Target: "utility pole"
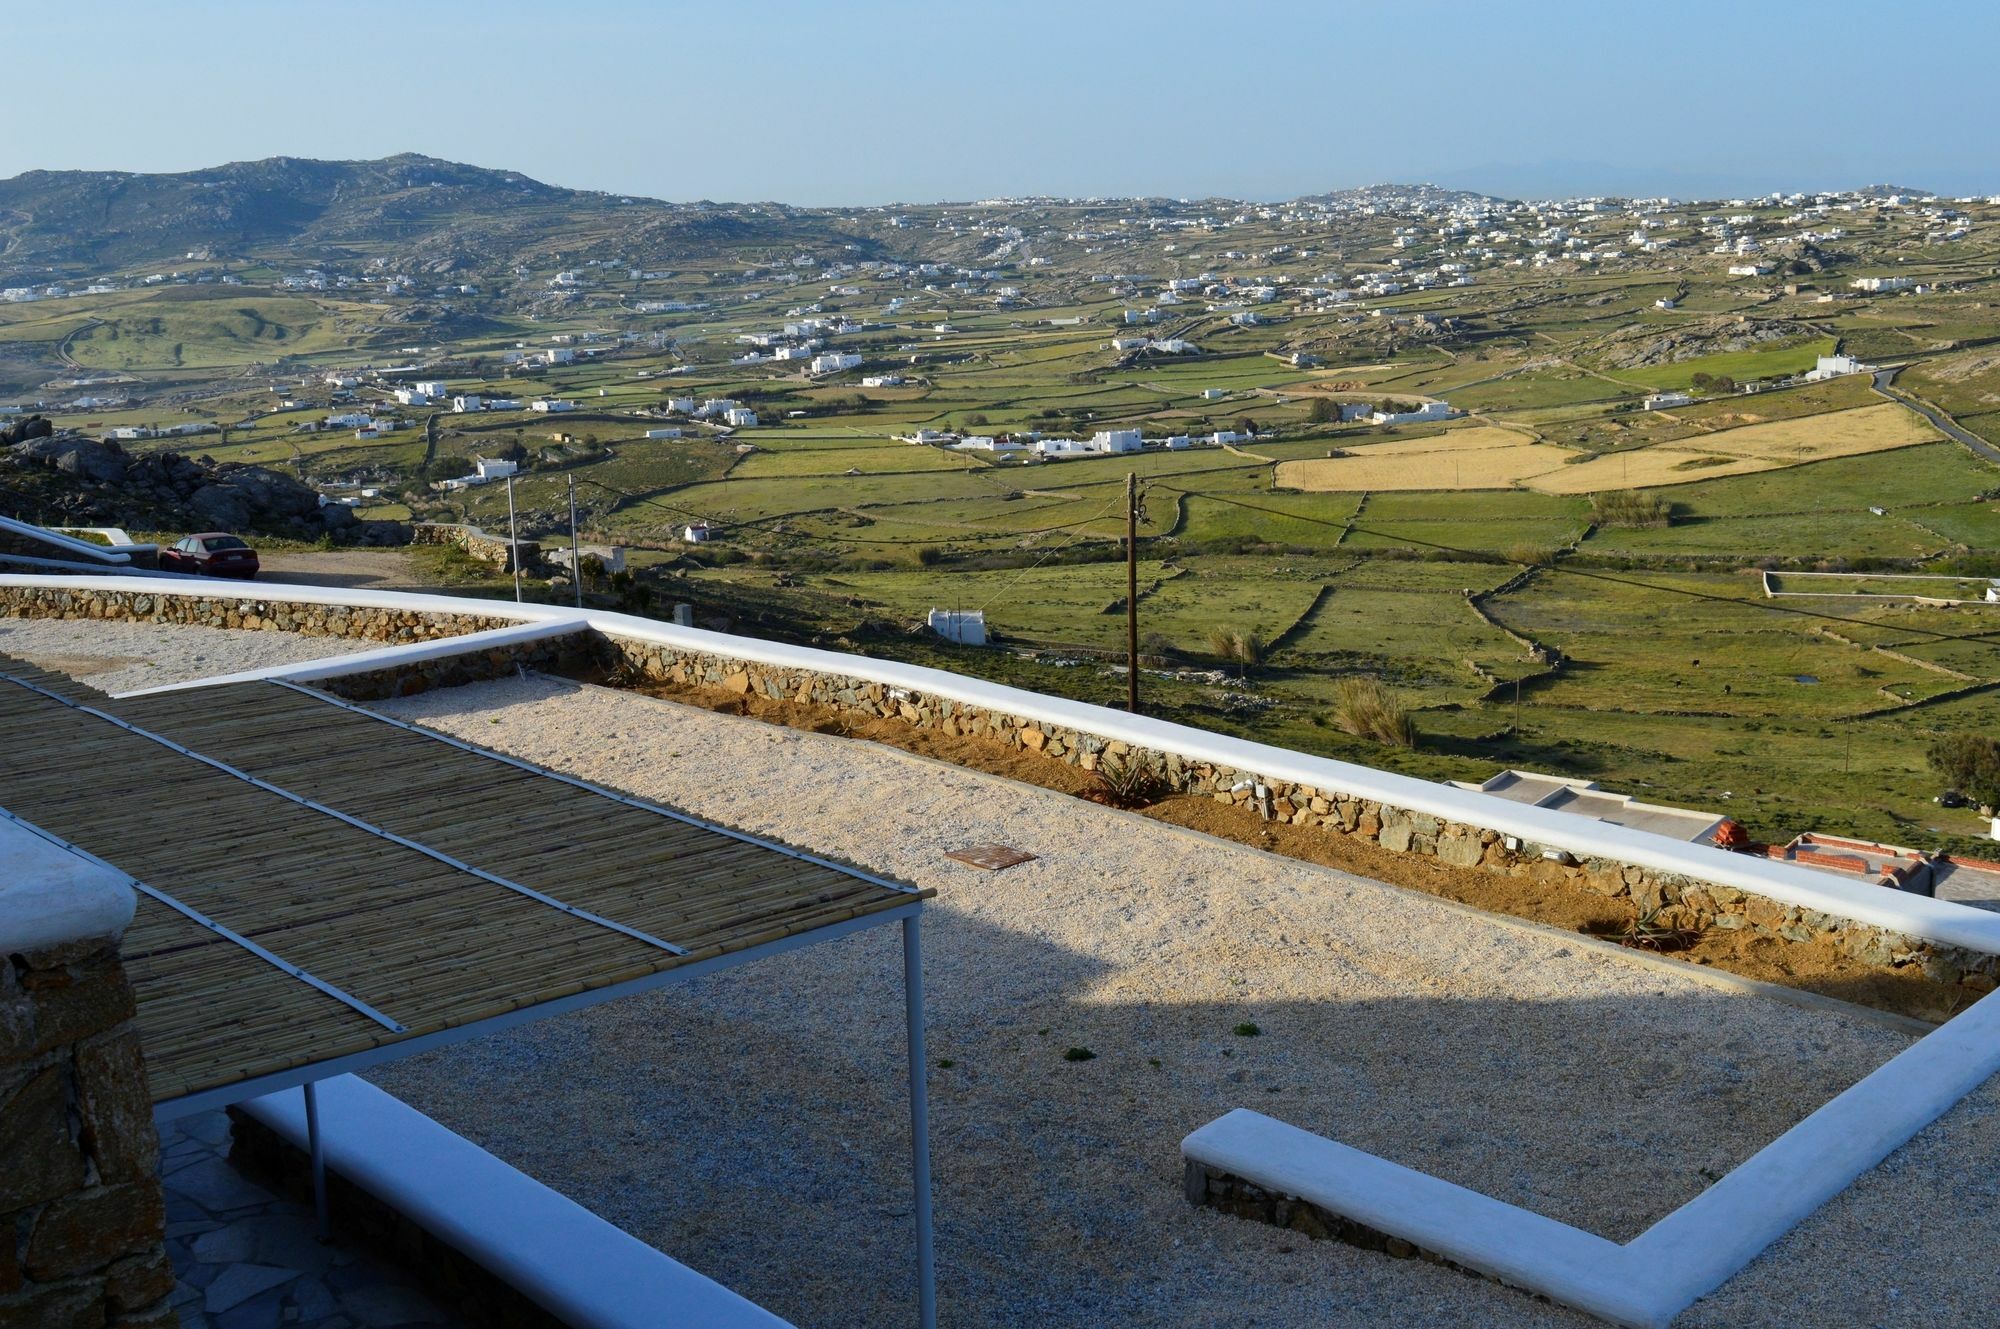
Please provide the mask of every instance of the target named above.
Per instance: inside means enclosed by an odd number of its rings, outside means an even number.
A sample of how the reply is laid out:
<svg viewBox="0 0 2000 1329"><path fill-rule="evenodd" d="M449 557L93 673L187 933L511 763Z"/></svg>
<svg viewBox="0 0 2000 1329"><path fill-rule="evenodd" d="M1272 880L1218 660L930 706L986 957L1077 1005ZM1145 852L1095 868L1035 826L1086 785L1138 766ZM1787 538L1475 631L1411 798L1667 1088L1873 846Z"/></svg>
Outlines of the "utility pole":
<svg viewBox="0 0 2000 1329"><path fill-rule="evenodd" d="M583 598L581 586L581 573L577 529L576 495L573 471L568 477L568 484L571 548L572 557L571 570L577 608L583 608Z"/></svg>
<svg viewBox="0 0 2000 1329"><path fill-rule="evenodd" d="M1139 689L1138 619L1137 592L1137 503L1136 472L1128 472L1127 482L1126 547L1127 592L1126 601L1126 636L1128 673L1127 702L1128 712L1135 715L1140 712Z"/></svg>
<svg viewBox="0 0 2000 1329"><path fill-rule="evenodd" d="M516 512L514 490L514 475L510 473L507 477L507 493L509 512L510 562L513 570L515 598L517 603L522 602L521 564L516 523Z"/></svg>

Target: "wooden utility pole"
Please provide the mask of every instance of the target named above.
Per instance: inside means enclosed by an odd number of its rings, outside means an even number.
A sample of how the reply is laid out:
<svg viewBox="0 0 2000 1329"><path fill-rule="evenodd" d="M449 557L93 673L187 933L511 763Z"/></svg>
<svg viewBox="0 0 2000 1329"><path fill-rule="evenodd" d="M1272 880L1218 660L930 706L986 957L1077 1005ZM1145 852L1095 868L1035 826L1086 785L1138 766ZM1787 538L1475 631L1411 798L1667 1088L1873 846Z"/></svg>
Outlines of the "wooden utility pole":
<svg viewBox="0 0 2000 1329"><path fill-rule="evenodd" d="M1138 619L1137 592L1137 502L1136 473L1128 472L1127 484L1126 545L1127 594L1126 599L1126 634L1128 677L1127 712L1137 715L1140 711L1139 690Z"/></svg>

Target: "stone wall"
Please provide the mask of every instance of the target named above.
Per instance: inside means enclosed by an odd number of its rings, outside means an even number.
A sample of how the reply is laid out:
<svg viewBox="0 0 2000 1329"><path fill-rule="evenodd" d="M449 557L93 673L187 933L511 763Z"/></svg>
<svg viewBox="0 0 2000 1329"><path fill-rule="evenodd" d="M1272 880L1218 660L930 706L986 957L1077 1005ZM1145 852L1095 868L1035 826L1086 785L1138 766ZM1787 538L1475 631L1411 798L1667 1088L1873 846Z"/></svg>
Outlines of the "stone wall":
<svg viewBox="0 0 2000 1329"><path fill-rule="evenodd" d="M458 547L473 557L495 565L503 572L513 572L516 549L523 571L532 568L540 559L540 547L538 541L524 540L513 543L503 536L492 535L475 526L449 523L417 523L411 527L411 543L446 545Z"/></svg>
<svg viewBox="0 0 2000 1329"><path fill-rule="evenodd" d="M414 661L385 669L330 678L315 684L324 690L357 701L413 695L436 688L455 686L512 675L520 669L563 670L581 667L595 660L601 649L585 629L573 633L526 642L492 647L434 660Z"/></svg>
<svg viewBox="0 0 2000 1329"><path fill-rule="evenodd" d="M1217 1170L1195 1160L1184 1158L1183 1194L1191 1204L1294 1231L1314 1240L1336 1240L1368 1250L1386 1253L1397 1258L1415 1258L1464 1269L1444 1257L1298 1197L1270 1191L1240 1177Z"/></svg>
<svg viewBox="0 0 2000 1329"><path fill-rule="evenodd" d="M162 1244L165 1220L158 1169L158 1144L140 1046L133 1026L134 1002L113 938L99 938L0 957L0 1329L141 1329L177 1324L168 1301L175 1281Z"/></svg>
<svg viewBox="0 0 2000 1329"><path fill-rule="evenodd" d="M121 620L249 630L288 631L308 636L327 636L396 643L430 640L517 625L517 619L292 601L206 597L193 587L182 593L162 593L154 589L80 590L52 587L0 587L0 617Z"/></svg>
<svg viewBox="0 0 2000 1329"><path fill-rule="evenodd" d="M1268 779L1260 774L1193 760L1176 753L1139 749L1100 736L857 678L763 665L629 639L607 638L609 666L652 681L763 696L879 718L896 718L917 727L996 741L1107 775L1133 773L1164 791L1202 795L1327 835L1359 838L1389 851L1432 856L1450 865L1630 898L1639 913L1670 927L1740 929L1794 943L1826 938L1858 963L1884 969L1915 965L1932 981L1962 984L1973 993L1992 991L2000 974L2000 958L1933 945L1866 924L1783 903L1731 887L1607 860L1577 858L1562 850L1347 793Z"/></svg>

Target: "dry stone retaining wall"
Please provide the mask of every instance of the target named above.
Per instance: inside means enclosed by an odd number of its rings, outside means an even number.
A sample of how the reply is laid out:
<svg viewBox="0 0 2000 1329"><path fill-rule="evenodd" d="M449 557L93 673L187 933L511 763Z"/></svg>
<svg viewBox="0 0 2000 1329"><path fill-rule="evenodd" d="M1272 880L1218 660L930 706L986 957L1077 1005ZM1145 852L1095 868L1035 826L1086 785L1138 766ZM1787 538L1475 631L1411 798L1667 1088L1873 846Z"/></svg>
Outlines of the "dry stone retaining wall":
<svg viewBox="0 0 2000 1329"><path fill-rule="evenodd" d="M2000 975L2000 958L1930 944L1860 922L1795 906L1723 885L1607 860L1579 859L1562 850L1343 792L1266 779L1256 772L1223 767L1001 712L857 678L763 665L636 640L606 637L613 654L610 663L650 680L680 686L713 688L901 721L952 735L992 739L1091 771L1142 772L1175 792L1208 795L1220 803L1249 807L1268 819L1361 839L1393 852L1430 855L1450 865L1630 898L1638 911L1679 927L1745 930L1797 943L1826 938L1863 965L1882 969L1918 965L1932 981L1963 984L1976 993L1991 991Z"/></svg>
<svg viewBox="0 0 2000 1329"><path fill-rule="evenodd" d="M153 590L77 590L53 587L0 587L0 613L27 618L122 620L252 630L296 632L308 636L326 636L397 643L431 640L516 625L516 619L317 603L206 597L193 588L178 593Z"/></svg>
<svg viewBox="0 0 2000 1329"><path fill-rule="evenodd" d="M149 1089L134 1019L134 1002L113 937L64 943L37 951L0 956L0 1329L164 1329L178 1323L168 1300L176 1284L163 1245L165 1218Z"/></svg>
<svg viewBox="0 0 2000 1329"><path fill-rule="evenodd" d="M503 572L513 572L513 550L517 547L505 538L492 535L475 526L449 523L417 523L411 527L411 544L449 545L458 547L473 557L495 565ZM540 542L522 539L517 545L523 570L534 565L540 558Z"/></svg>

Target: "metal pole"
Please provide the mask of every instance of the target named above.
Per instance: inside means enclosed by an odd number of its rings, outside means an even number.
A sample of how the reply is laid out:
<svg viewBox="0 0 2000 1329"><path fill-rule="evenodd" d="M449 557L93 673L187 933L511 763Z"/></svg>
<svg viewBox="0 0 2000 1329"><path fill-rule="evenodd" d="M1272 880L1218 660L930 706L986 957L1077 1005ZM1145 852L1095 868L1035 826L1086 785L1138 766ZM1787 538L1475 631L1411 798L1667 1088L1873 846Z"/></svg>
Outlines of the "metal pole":
<svg viewBox="0 0 2000 1329"><path fill-rule="evenodd" d="M506 476L509 511L510 561L513 569L515 598L518 604L522 599L521 569L516 522L516 512L514 490L514 474Z"/></svg>
<svg viewBox="0 0 2000 1329"><path fill-rule="evenodd" d="M308 1081L302 1086L304 1098L317 1233L318 1240L323 1243L331 1242L323 1143L321 1134L315 1082Z"/></svg>
<svg viewBox="0 0 2000 1329"><path fill-rule="evenodd" d="M575 589L575 604L579 609L583 607L580 560L578 548L575 485L573 472L568 478L571 545L572 559L571 568L573 585Z"/></svg>
<svg viewBox="0 0 2000 1329"><path fill-rule="evenodd" d="M936 1290L927 1098L920 914L911 914L902 923L904 962L913 1185L918 1267L920 1329L936 1329Z"/></svg>
<svg viewBox="0 0 2000 1329"><path fill-rule="evenodd" d="M1127 712L1137 715L1140 709L1139 688L1137 579L1137 506L1136 473L1128 472L1126 491L1127 502L1126 527L1127 596L1126 601L1126 636L1128 673Z"/></svg>

